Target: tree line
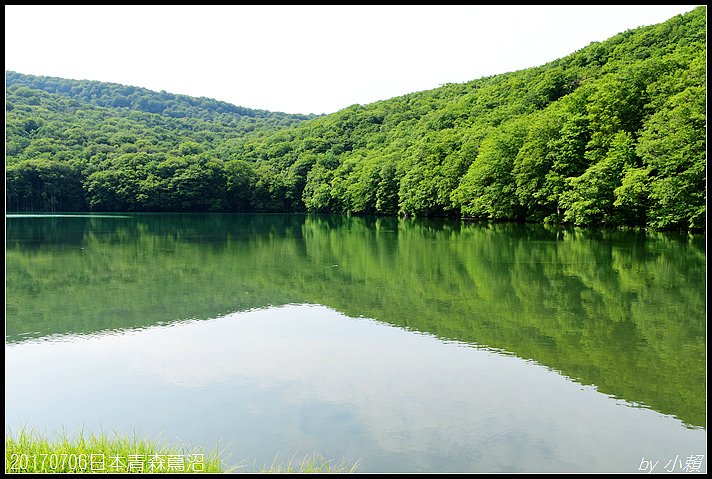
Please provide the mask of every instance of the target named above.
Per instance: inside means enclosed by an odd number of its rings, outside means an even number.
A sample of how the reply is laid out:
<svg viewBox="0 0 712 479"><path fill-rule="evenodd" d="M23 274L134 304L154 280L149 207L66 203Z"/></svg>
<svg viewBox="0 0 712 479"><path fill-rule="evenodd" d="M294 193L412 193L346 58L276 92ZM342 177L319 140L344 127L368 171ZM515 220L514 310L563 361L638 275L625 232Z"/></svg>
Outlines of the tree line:
<svg viewBox="0 0 712 479"><path fill-rule="evenodd" d="M704 229L706 213L706 11L701 7L660 24L627 31L542 66L410 94L317 117L250 110L207 99L198 99L112 84L35 77L12 72L6 76L6 202L10 211L235 211L340 213L453 217L611 226L624 225L665 229Z"/></svg>

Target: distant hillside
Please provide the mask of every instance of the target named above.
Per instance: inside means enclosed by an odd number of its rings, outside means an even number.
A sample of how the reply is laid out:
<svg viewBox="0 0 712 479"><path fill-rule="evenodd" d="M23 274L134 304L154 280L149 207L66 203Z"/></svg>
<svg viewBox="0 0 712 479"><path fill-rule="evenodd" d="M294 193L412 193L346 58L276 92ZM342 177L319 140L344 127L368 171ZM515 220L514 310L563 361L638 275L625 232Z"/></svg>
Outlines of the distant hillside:
<svg viewBox="0 0 712 479"><path fill-rule="evenodd" d="M706 8L702 7L658 25L629 30L545 65L349 108L316 119L243 109L212 100L198 99L111 84L7 75L7 205L10 210L84 209L118 211L299 211L418 216L441 215L500 220L562 222L583 225L620 225L689 229L704 228L706 212Z"/></svg>
<svg viewBox="0 0 712 479"><path fill-rule="evenodd" d="M222 167L222 158L229 159L229 143L248 134L258 134L285 128L315 116L276 113L239 107L215 100L152 92L145 89L98 82L69 80L6 72L6 203L8 211L78 211L92 209L88 179L116 173L115 177L136 178L133 166L149 157L155 165L171 159L171 179L177 171L192 167L192 171L203 168L210 157ZM159 210L201 209L192 199L177 203L152 206ZM127 196L126 206L122 206L115 197L116 207L134 209L128 203L138 201L137 184L117 196Z"/></svg>
<svg viewBox="0 0 712 479"><path fill-rule="evenodd" d="M48 93L56 93L70 99L101 107L118 108L126 108L143 112L160 114L174 118L183 118L188 117L209 120L232 118L239 120L243 117L260 118L271 118L276 123L281 121L286 123L315 117L312 115L298 115L272 112L264 110L255 110L204 97L197 98L184 95L169 94L164 91L158 93L144 88L87 80L70 80L54 77L27 75L10 71L6 75L6 86L24 86L34 90L41 90Z"/></svg>

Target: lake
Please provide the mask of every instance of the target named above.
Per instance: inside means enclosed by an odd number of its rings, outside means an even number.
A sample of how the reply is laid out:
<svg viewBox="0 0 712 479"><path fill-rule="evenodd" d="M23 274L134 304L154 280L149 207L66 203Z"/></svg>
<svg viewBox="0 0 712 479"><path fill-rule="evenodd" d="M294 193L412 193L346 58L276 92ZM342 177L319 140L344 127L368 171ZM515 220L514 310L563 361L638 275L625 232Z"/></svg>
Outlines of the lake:
<svg viewBox="0 0 712 479"><path fill-rule="evenodd" d="M706 454L706 260L704 235L585 229L541 225L343 216L188 214L8 215L6 219L6 309L5 428L11 432L27 427L46 434L115 431L211 449L218 445L230 464L269 465L316 452L337 461L359 462L358 472L635 472L658 460L656 472L684 467L687 457Z"/></svg>

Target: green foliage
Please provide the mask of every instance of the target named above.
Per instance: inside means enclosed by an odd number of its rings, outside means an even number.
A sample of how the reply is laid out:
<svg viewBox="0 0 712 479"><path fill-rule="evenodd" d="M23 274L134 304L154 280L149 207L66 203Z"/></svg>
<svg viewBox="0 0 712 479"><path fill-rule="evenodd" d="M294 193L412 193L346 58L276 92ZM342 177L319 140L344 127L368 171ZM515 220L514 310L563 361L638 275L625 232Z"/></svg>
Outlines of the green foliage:
<svg viewBox="0 0 712 479"><path fill-rule="evenodd" d="M706 106L706 10L701 7L657 25L630 30L545 65L406 95L366 105L354 105L330 115L318 117L252 110L205 98L194 98L114 84L6 73L6 122L7 206L12 211L50 211L61 209L128 211L244 211L379 214L414 216L462 216L497 219L688 229L703 229L706 216ZM137 167L128 160L127 154L150 155ZM57 177L69 183L66 189L55 188ZM38 161L50 162L55 166L40 168Z"/></svg>
<svg viewBox="0 0 712 479"><path fill-rule="evenodd" d="M163 91L159 93L142 88L95 81L77 81L53 77L26 75L15 72L6 72L6 86L17 85L21 90L21 94L30 98L35 96L35 90L40 90L99 107L136 110L149 113L159 113L170 118L199 118L204 120L229 119L240 121L247 118L264 119L271 119L284 126L296 121L313 117L313 115L293 115L246 108L203 97L198 98L181 95L170 94Z"/></svg>
<svg viewBox="0 0 712 479"><path fill-rule="evenodd" d="M502 126L484 139L479 149L479 153L453 195L455 201L465 215L478 218L495 219L520 219L522 214L520 204L516 196L516 185L513 172L515 159L522 145L527 132L527 125L525 121L517 119Z"/></svg>
<svg viewBox="0 0 712 479"><path fill-rule="evenodd" d="M621 224L625 218L628 222L634 221L635 217L622 218L614 208L614 190L620 186L620 180L625 170L634 166L635 160L631 135L625 132L619 132L613 138L609 149L605 157L600 161L593 164L580 176L568 178L569 189L562 196L559 203L565 211L564 219L577 225L606 224Z"/></svg>
<svg viewBox="0 0 712 479"><path fill-rule="evenodd" d="M652 115L646 123L636 149L650 173L648 188L650 204L648 211L650 225L660 228L673 227L703 228L705 222L706 202L706 88L696 86L687 88L680 93L669 98L662 108Z"/></svg>
<svg viewBox="0 0 712 479"><path fill-rule="evenodd" d="M7 208L11 210L33 210L35 207L52 211L77 211L86 209L85 196L83 189L83 174L76 162L62 162L44 158L38 158L8 166L6 170L6 178L7 186L6 190Z"/></svg>

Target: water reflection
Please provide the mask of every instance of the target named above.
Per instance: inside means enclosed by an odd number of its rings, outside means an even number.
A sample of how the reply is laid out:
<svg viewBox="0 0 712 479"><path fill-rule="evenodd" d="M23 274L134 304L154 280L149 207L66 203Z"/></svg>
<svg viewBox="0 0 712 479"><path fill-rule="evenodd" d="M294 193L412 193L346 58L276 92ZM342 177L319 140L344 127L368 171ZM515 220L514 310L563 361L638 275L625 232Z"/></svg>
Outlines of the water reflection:
<svg viewBox="0 0 712 479"><path fill-rule="evenodd" d="M547 367L603 393L674 416L692 428L706 425L705 375L705 265L704 238L648 233L569 229L531 225L461 223L444 220L399 220L391 218L315 217L289 215L144 215L121 218L89 217L7 218L7 341L13 343L60 334L80 334L145 327L181 320L213 318L237 311L299 303L323 304L352 317L370 317L406 330L503 351Z"/></svg>
<svg viewBox="0 0 712 479"><path fill-rule="evenodd" d="M13 424L28 416L53 431L72 424L94 431L108 424L114 429L193 442L209 448L218 437L235 462L245 458L268 465L278 452L285 461L296 451L319 450L331 458L361 459L361 471L467 472L504 471L634 471L642 457L664 457L672 452L703 453L706 432L689 430L652 411L631 409L531 362L407 331L368 319L349 318L323 306L293 305L233 314L211 320L174 323L169 326L86 336L66 336L54 342L39 341L10 344L8 354L6 420Z"/></svg>

